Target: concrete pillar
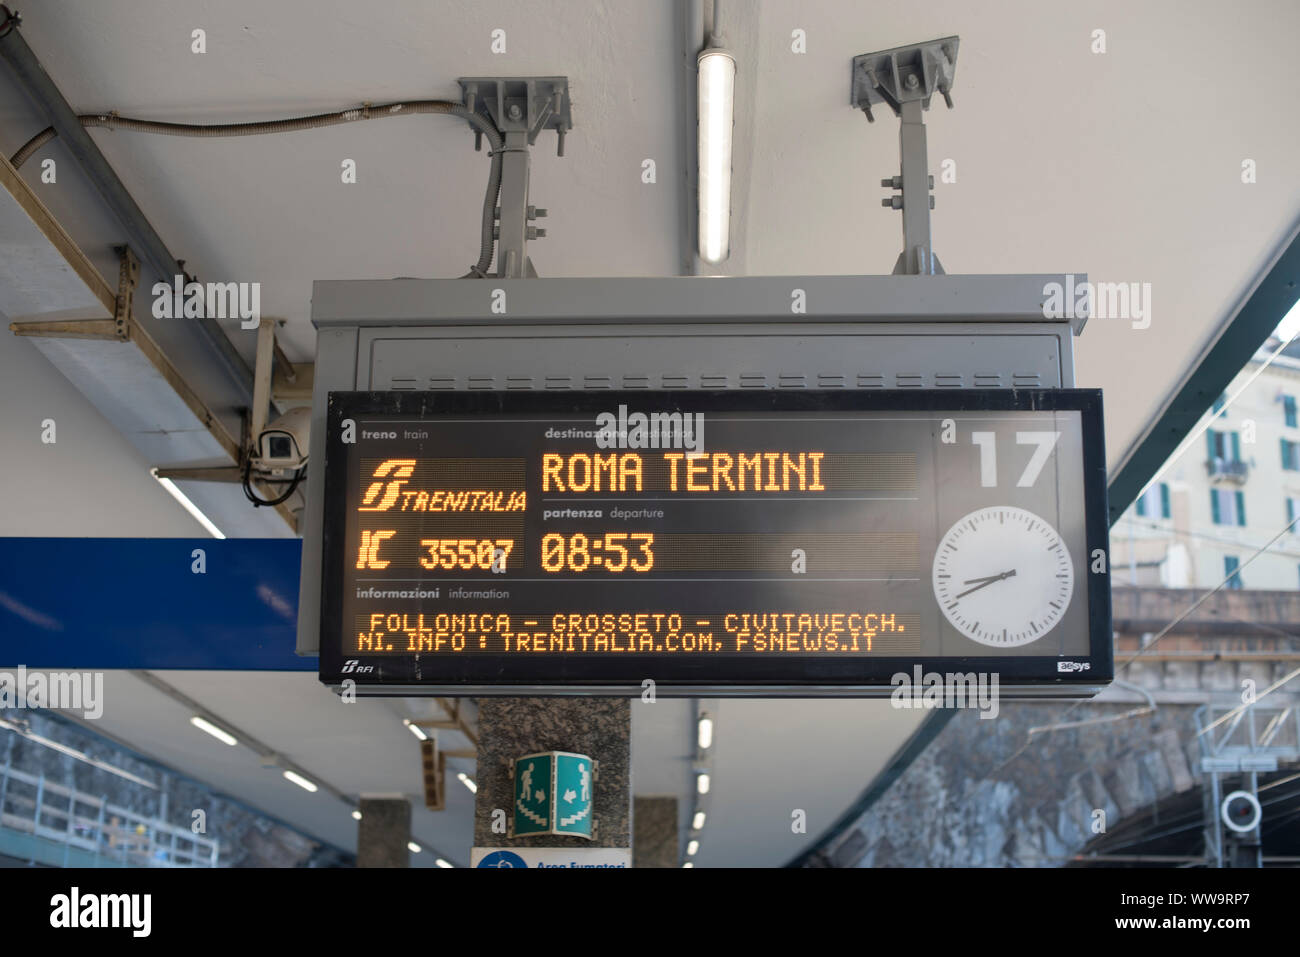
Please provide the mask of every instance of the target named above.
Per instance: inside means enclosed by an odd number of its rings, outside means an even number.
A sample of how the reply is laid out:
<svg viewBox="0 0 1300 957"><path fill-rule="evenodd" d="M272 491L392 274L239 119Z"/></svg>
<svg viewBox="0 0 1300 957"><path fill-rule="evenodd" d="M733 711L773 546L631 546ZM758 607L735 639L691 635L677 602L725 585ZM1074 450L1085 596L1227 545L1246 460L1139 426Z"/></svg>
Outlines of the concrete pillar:
<svg viewBox="0 0 1300 957"><path fill-rule="evenodd" d="M679 862L678 799L674 796L638 796L633 799L633 868L676 868Z"/></svg>
<svg viewBox="0 0 1300 957"><path fill-rule="evenodd" d="M630 793L630 701L623 698L516 698L486 697L478 699L478 731L477 784L474 841L476 847L630 847L631 798ZM514 787L509 773L515 759L527 754L553 750L588 754L598 765L598 777L593 786L593 817L597 829L592 841L572 836L539 836L512 838L492 830L493 811L503 809L507 824L512 818Z"/></svg>
<svg viewBox="0 0 1300 957"><path fill-rule="evenodd" d="M408 845L411 840L411 809L409 801L404 798L381 796L369 797L362 795L359 807L362 816L358 826L357 868L404 868L410 865L410 851Z"/></svg>

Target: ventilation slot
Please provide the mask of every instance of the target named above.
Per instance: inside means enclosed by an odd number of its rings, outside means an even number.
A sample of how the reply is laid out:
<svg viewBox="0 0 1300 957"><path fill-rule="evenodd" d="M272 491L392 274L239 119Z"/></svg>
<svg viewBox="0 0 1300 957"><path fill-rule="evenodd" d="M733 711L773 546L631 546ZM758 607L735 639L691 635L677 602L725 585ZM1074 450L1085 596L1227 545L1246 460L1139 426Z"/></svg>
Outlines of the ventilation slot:
<svg viewBox="0 0 1300 957"><path fill-rule="evenodd" d="M417 387L415 378L396 378L390 380L389 389L396 391L415 391Z"/></svg>
<svg viewBox="0 0 1300 957"><path fill-rule="evenodd" d="M963 384L963 376L959 374L935 374L935 384L937 388L960 388Z"/></svg>
<svg viewBox="0 0 1300 957"><path fill-rule="evenodd" d="M584 379L583 388L593 390L612 389L613 387L611 376L586 376Z"/></svg>
<svg viewBox="0 0 1300 957"><path fill-rule="evenodd" d="M506 380L506 389L529 389L533 388L533 378L530 376L508 376Z"/></svg>
<svg viewBox="0 0 1300 957"><path fill-rule="evenodd" d="M896 388L921 388L924 383L923 375L919 373L900 373L896 375Z"/></svg>
<svg viewBox="0 0 1300 957"><path fill-rule="evenodd" d="M701 388L706 389L727 389L730 383L727 375L701 375Z"/></svg>
<svg viewBox="0 0 1300 957"><path fill-rule="evenodd" d="M857 377L857 384L858 388L884 388L884 379L883 375L874 375L862 374Z"/></svg>
<svg viewBox="0 0 1300 957"><path fill-rule="evenodd" d="M547 376L545 379L545 388L560 390L572 388L571 377L565 376Z"/></svg>
<svg viewBox="0 0 1300 957"><path fill-rule="evenodd" d="M479 376L469 376L467 382L467 388L472 390L479 389L493 389L495 386L495 376L477 375Z"/></svg>
<svg viewBox="0 0 1300 957"><path fill-rule="evenodd" d="M994 388L1001 387L1002 383L1002 379L1001 374L995 373L976 373L974 377L974 386L977 388Z"/></svg>
<svg viewBox="0 0 1300 957"><path fill-rule="evenodd" d="M622 385L624 389L649 389L649 376L624 376L622 380Z"/></svg>
<svg viewBox="0 0 1300 957"><path fill-rule="evenodd" d="M1013 377L1013 386L1019 388L1034 388L1041 387L1041 381L1039 373L1016 373Z"/></svg>
<svg viewBox="0 0 1300 957"><path fill-rule="evenodd" d="M829 375L823 374L818 376L817 382L818 388L845 388L845 376L841 375Z"/></svg>
<svg viewBox="0 0 1300 957"><path fill-rule="evenodd" d="M741 374L739 379L741 388L766 388L767 384L767 376L760 374Z"/></svg>
<svg viewBox="0 0 1300 957"><path fill-rule="evenodd" d="M806 376L802 375L786 374L781 374L778 378L778 388L806 388Z"/></svg>
<svg viewBox="0 0 1300 957"><path fill-rule="evenodd" d="M661 380L663 389L685 389L689 387L689 377L684 375L664 375Z"/></svg>
<svg viewBox="0 0 1300 957"><path fill-rule="evenodd" d="M431 377L429 380L429 390L451 390L456 388L456 376L443 376L441 377Z"/></svg>

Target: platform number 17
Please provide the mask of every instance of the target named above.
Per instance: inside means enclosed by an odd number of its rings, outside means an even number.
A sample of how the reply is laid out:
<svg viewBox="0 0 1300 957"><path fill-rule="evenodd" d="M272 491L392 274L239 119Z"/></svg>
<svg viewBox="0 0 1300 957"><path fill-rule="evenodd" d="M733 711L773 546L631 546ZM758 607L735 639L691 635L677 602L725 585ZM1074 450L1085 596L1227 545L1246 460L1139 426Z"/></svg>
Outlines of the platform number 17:
<svg viewBox="0 0 1300 957"><path fill-rule="evenodd" d="M1017 487L1032 487L1037 480L1060 436L1060 431L1022 431L1016 433L1016 445L1035 445L1036 447L1017 483ZM971 440L980 450L980 483L982 487L996 487L998 483L997 476L996 439L995 432L971 432Z"/></svg>

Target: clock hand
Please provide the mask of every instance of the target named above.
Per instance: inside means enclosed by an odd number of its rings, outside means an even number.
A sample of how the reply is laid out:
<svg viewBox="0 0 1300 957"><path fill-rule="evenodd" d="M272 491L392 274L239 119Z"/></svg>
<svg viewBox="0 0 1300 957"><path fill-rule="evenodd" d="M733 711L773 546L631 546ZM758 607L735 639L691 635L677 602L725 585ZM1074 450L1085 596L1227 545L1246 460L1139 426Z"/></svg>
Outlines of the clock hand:
<svg viewBox="0 0 1300 957"><path fill-rule="evenodd" d="M969 584L973 582L981 582L974 587L954 596L954 600L958 599L981 589L996 582L1012 577L1016 576L1016 570L1013 569L1003 573L985 578L973 579L964 582L964 584Z"/></svg>
<svg viewBox="0 0 1300 957"><path fill-rule="evenodd" d="M962 584L973 584L991 582L1007 577L1005 572L998 574L965 580Z"/></svg>

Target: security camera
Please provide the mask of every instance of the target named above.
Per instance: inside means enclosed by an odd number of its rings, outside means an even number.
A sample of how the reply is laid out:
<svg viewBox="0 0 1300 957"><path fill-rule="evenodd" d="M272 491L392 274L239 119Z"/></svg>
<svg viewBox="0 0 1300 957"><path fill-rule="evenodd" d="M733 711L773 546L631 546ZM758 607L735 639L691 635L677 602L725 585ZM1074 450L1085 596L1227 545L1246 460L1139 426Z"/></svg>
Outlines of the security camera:
<svg viewBox="0 0 1300 957"><path fill-rule="evenodd" d="M256 507L277 506L287 501L295 492L305 476L309 453L310 407L300 407L288 411L271 422L258 434L255 446L245 458L242 473L242 485L245 496ZM263 498L254 492L253 479L262 485L283 489L269 499Z"/></svg>
<svg viewBox="0 0 1300 957"><path fill-rule="evenodd" d="M269 423L257 438L257 453L253 458L253 466L259 472L278 476L302 470L308 462L311 409L306 406L290 410Z"/></svg>

